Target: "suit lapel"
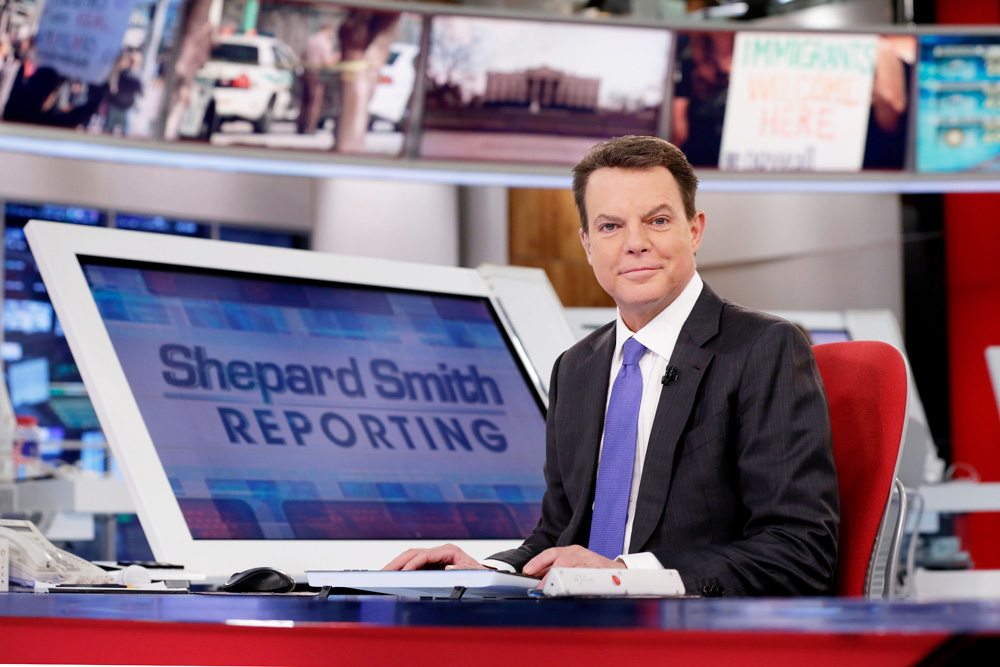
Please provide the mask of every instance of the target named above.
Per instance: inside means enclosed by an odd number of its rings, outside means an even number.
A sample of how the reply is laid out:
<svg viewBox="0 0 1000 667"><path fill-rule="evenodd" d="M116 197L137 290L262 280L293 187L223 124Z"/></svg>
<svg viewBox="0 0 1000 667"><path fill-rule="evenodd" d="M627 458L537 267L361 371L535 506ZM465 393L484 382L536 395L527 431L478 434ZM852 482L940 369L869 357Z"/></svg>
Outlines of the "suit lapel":
<svg viewBox="0 0 1000 667"><path fill-rule="evenodd" d="M615 347L616 333L614 322L608 328L593 338L590 358L581 360L579 364L567 377L574 388L571 395L579 397L580 410L577 416L577 423L563 430L563 437L568 436L568 443L564 446L576 449L571 480L580 484L572 518L567 530L567 536L573 536L573 541L578 541L582 530L588 531L596 479L598 455L603 430L608 391L608 376ZM594 372L597 368L604 372ZM582 525L586 518L587 526Z"/></svg>
<svg viewBox="0 0 1000 667"><path fill-rule="evenodd" d="M629 552L641 549L659 524L670 488L674 458L677 446L692 411L698 389L715 354L701 347L718 333L720 316L724 303L706 284L690 315L682 328L669 363L677 370L677 379L662 388L647 448L637 503Z"/></svg>

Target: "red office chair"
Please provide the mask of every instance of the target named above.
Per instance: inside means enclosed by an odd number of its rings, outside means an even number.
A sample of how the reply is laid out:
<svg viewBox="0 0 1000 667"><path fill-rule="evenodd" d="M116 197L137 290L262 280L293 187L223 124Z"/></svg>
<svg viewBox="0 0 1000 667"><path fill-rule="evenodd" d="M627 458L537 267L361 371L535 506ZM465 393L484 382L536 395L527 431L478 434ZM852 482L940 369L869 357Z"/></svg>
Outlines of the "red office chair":
<svg viewBox="0 0 1000 667"><path fill-rule="evenodd" d="M906 496L903 486L896 477L907 420L908 366L902 353L889 344L875 341L852 341L817 345L813 347L819 371L824 382L830 409L835 463L837 472L841 509L837 594L844 596L887 597L893 594L905 516ZM892 503L892 492L895 488L899 502Z"/></svg>

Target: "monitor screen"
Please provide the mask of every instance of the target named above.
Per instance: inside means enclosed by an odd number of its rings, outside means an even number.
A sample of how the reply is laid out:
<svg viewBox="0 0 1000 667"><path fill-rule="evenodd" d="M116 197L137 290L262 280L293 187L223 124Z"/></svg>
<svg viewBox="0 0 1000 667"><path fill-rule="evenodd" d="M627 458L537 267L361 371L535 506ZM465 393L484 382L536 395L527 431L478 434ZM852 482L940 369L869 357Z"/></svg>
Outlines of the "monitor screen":
<svg viewBox="0 0 1000 667"><path fill-rule="evenodd" d="M1000 51L1000 36L978 34L922 35L920 39L920 58L918 68L919 94L916 133L916 168L922 172L997 171L1000 157L1000 107L997 94L1000 77L996 64Z"/></svg>
<svg viewBox="0 0 1000 667"><path fill-rule="evenodd" d="M623 134L654 135L658 134L667 81L671 33L664 29L441 15L432 18L425 82L424 110L419 151L419 157L531 163L574 164L595 142Z"/></svg>
<svg viewBox="0 0 1000 667"><path fill-rule="evenodd" d="M219 229L219 239L225 241L299 249L309 249L309 237L307 233L298 233L237 226L221 225Z"/></svg>
<svg viewBox="0 0 1000 667"><path fill-rule="evenodd" d="M314 283L84 258L80 263L193 539L394 539L515 538L528 534L540 515L543 421L539 399L530 389L487 299L330 283Z"/></svg>
<svg viewBox="0 0 1000 667"><path fill-rule="evenodd" d="M163 65L171 61L182 0L119 0L115 2L40 2L4 4L4 13L9 6L12 10L0 19L10 46L0 77L0 108L4 121L67 128L92 134L146 138L155 136L161 109L165 103Z"/></svg>
<svg viewBox="0 0 1000 667"><path fill-rule="evenodd" d="M99 436L99 422L87 396L81 377L24 234L24 226L31 218L91 226L106 226L107 214L96 209L62 205L7 202L5 206L4 250L5 276L3 317L4 339L2 353L11 400L17 414L37 417L44 441L89 440Z"/></svg>
<svg viewBox="0 0 1000 667"><path fill-rule="evenodd" d="M417 78L423 18L412 12L337 4L323 0L302 1L282 0L254 4L252 12L244 0L218 0L211 11L191 11L184 30L185 58L178 58L172 73L172 86L186 93L169 112L165 128L165 139L208 141L211 145L390 156L402 154L410 115L411 100ZM212 44L205 45L205 35L212 35Z"/></svg>
<svg viewBox="0 0 1000 667"><path fill-rule="evenodd" d="M125 213L118 213L115 218L115 226L120 229L124 229L202 238L212 238L212 228L210 224L188 220L168 218L161 216L155 216Z"/></svg>
<svg viewBox="0 0 1000 667"><path fill-rule="evenodd" d="M475 271L167 236L153 248L139 235L113 230L82 230L74 235L36 221L28 233L86 381L156 557L220 575L266 562L292 571L380 567L405 548L453 541L479 557L516 545L537 523L544 486L544 400L534 372L491 298L486 282Z"/></svg>
<svg viewBox="0 0 1000 667"><path fill-rule="evenodd" d="M670 139L684 151L693 165L733 171L848 171L905 168L910 110L910 79L916 59L916 37L909 35L777 33L754 31L684 31L677 33Z"/></svg>

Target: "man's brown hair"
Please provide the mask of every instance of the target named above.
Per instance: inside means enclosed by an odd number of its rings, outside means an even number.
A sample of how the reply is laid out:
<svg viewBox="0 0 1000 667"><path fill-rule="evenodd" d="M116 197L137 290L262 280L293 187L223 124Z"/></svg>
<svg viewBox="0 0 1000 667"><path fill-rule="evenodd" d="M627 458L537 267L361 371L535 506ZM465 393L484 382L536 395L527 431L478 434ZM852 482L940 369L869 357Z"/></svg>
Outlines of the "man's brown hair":
<svg viewBox="0 0 1000 667"><path fill-rule="evenodd" d="M630 170L642 170L663 167L669 171L677 183L680 191L686 217L691 221L696 213L695 197L698 181L693 168L682 151L671 143L656 137L627 135L596 144L573 169L573 194L584 232L588 233L588 224L584 198L589 177L595 171L602 168L616 168Z"/></svg>

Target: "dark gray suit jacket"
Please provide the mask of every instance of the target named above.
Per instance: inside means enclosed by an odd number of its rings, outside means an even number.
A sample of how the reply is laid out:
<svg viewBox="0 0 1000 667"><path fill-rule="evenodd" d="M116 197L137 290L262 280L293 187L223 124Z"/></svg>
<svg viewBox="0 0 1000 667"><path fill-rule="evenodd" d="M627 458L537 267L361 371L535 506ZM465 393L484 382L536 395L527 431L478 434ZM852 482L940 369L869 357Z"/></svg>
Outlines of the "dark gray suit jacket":
<svg viewBox="0 0 1000 667"><path fill-rule="evenodd" d="M834 594L839 514L838 486L833 461L828 405L811 349L804 336L789 322L721 300L706 284L678 338L670 363L677 371L676 380L663 386L649 441L628 552L652 552L665 567L678 569L689 593L743 595ZM599 451L616 330L611 322L565 352L555 364L550 385L545 472L547 485L540 522L521 547L492 556L520 570L529 559L551 546L588 545Z"/></svg>

